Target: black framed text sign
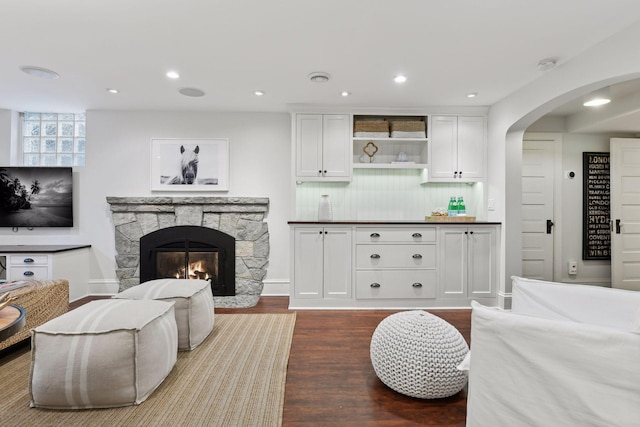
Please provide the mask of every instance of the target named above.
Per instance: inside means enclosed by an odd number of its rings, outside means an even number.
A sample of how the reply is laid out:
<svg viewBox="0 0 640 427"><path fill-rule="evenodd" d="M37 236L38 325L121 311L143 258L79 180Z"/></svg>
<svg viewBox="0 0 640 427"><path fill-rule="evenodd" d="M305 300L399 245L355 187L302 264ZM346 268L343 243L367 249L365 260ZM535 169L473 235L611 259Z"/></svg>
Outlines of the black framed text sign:
<svg viewBox="0 0 640 427"><path fill-rule="evenodd" d="M611 260L610 199L610 157L608 152L583 152L583 255L582 260Z"/></svg>

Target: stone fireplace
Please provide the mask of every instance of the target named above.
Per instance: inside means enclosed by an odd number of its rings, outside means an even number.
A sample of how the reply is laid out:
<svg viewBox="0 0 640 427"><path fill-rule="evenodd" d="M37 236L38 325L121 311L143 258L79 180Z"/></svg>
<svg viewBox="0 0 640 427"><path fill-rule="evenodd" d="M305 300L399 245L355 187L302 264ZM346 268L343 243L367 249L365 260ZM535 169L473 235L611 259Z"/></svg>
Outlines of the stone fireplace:
<svg viewBox="0 0 640 427"><path fill-rule="evenodd" d="M149 257L148 247L142 248L149 236L156 236L155 232L162 230L167 231L158 235L170 235L170 239L160 238L160 249L153 252L153 269L157 268L157 256L163 264L174 262L180 265L181 259L199 257L215 275L228 274L230 270L235 270L234 278L219 278L218 282L224 284L228 289L223 289L212 282L215 304L219 307L248 307L256 304L262 291L269 256L269 236L267 224L264 220L268 207L268 198L186 197L106 197L110 205L115 229L116 271L120 292L148 279L149 259L141 261L141 257ZM210 238L202 239L203 235L222 237L216 233L224 234L235 240L234 255L221 248L224 242L213 243ZM175 234L186 233L187 249L179 246L184 244L176 241ZM195 267L187 276L204 278L202 267ZM211 267L211 262L216 262L220 269ZM180 257L176 252L187 253ZM196 232L199 226L203 232Z"/></svg>

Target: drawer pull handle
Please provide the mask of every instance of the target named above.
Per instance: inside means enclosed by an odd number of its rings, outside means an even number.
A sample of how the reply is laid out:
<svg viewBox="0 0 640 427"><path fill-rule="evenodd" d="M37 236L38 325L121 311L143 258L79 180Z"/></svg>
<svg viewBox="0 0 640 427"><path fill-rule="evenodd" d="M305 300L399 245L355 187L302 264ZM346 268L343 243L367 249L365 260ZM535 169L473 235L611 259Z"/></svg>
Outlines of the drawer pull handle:
<svg viewBox="0 0 640 427"><path fill-rule="evenodd" d="M378 254L373 254L369 256L371 257L370 258L374 259L378 259L382 257Z"/></svg>
<svg viewBox="0 0 640 427"><path fill-rule="evenodd" d="M25 263L33 263L34 261L34 259L30 258L26 258L22 261Z"/></svg>
<svg viewBox="0 0 640 427"><path fill-rule="evenodd" d="M422 234L420 233L414 233L413 232L412 237L417 238L421 238L422 236Z"/></svg>
<svg viewBox="0 0 640 427"><path fill-rule="evenodd" d="M381 285L378 283L371 283L370 286L372 288L380 288Z"/></svg>
<svg viewBox="0 0 640 427"><path fill-rule="evenodd" d="M33 276L34 274L34 272L30 271L26 271L22 274L25 276Z"/></svg>
<svg viewBox="0 0 640 427"><path fill-rule="evenodd" d="M412 258L417 259L421 259L422 257L422 255L420 254L416 254L412 255Z"/></svg>
<svg viewBox="0 0 640 427"><path fill-rule="evenodd" d="M370 236L372 238L379 238L380 236L380 234L378 233L371 233Z"/></svg>
<svg viewBox="0 0 640 427"><path fill-rule="evenodd" d="M412 287L417 288L421 288L423 285L421 283L417 282L415 283L414 284L413 282Z"/></svg>

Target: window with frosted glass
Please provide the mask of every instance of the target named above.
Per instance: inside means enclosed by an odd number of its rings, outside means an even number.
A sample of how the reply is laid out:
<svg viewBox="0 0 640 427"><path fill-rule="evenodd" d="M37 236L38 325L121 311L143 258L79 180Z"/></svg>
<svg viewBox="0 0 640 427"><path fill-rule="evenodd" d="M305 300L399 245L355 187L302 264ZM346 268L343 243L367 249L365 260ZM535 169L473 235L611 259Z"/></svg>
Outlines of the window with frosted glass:
<svg viewBox="0 0 640 427"><path fill-rule="evenodd" d="M86 121L85 114L63 113L39 113L27 112L23 114L22 143L23 165L28 166L85 166L85 137Z"/></svg>

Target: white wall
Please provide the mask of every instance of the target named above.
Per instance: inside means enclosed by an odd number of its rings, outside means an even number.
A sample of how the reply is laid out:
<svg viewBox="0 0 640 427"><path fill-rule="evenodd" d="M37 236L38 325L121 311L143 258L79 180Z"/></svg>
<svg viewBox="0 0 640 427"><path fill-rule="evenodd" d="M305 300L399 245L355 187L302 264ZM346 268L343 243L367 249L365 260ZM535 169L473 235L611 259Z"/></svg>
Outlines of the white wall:
<svg viewBox="0 0 640 427"><path fill-rule="evenodd" d="M640 73L640 57L634 54L637 50L637 41L640 37L640 21L582 54L565 62L561 61L557 68L544 74L538 79L493 105L489 111L488 120L489 132L488 197L496 200L496 210L489 213L489 220L503 222L501 264L503 268L499 293L501 298L507 298L511 291L511 282L504 279L521 273L521 247L520 243L521 225L520 211L522 134L525 129L543 115L566 102L604 86L638 77Z"/></svg>
<svg viewBox="0 0 640 427"><path fill-rule="evenodd" d="M72 229L38 229L31 231L20 229L17 234L5 229L0 231L3 244L36 243L87 243L92 245L91 280L84 294L111 291L116 283L114 231L106 196L146 196L150 195L268 197L270 201L267 219L270 235L270 260L265 282L289 282L289 229L287 223L291 211L290 182L290 116L286 113L222 113L107 111L87 111L87 146L86 167L74 167L74 202L75 224ZM230 146L230 192L150 192L150 142L151 138L228 138ZM1 148L3 153L6 148L4 142Z"/></svg>

